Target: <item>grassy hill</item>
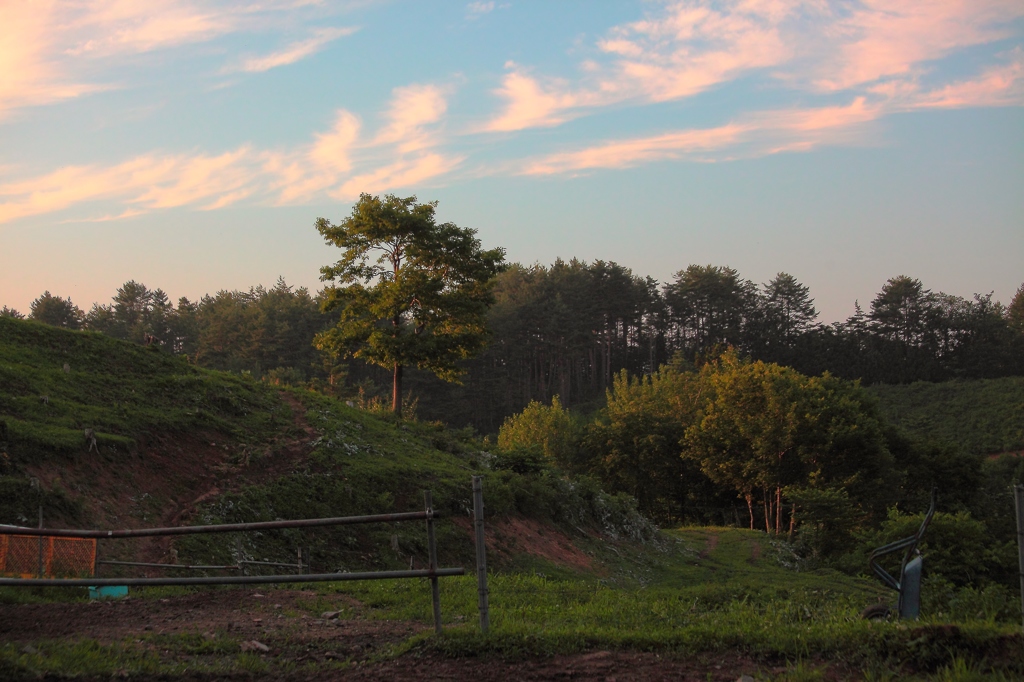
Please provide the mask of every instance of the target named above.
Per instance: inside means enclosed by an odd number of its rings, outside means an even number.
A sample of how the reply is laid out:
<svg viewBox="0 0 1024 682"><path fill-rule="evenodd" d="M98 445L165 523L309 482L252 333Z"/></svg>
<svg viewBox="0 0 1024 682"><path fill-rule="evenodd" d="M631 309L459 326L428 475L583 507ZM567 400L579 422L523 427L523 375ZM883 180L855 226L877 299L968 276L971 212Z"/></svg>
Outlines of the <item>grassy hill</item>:
<svg viewBox="0 0 1024 682"><path fill-rule="evenodd" d="M964 452L975 454L989 454L1024 451L1024 377L1006 377L1006 378L936 383L918 382L907 385L873 385L866 389L878 398L884 416L890 421L913 435L923 439L953 443Z"/></svg>
<svg viewBox="0 0 1024 682"><path fill-rule="evenodd" d="M637 513L631 498L605 494L591 480L567 478L539 462L491 451L467 432L370 413L317 393L274 387L242 376L199 369L169 354L91 334L0 317L0 524L33 520L40 496L28 481L38 478L48 526L116 528L364 514L422 509L422 492L428 488L446 519L437 525L441 564L473 567L470 476L484 476L491 586L492 633L483 637L474 625L476 592L473 576L441 581L447 635L429 635L430 601L422 581L319 584L303 591L269 588L253 626L255 595L233 598L244 606L217 621L203 614L208 600L228 600L233 591L135 590L130 604L110 605L102 634L88 628L95 617L80 593L0 589L0 678L9 679L128 676L137 679L289 678L316 679L367 670L363 679L390 679L393 660L480 661L486 670L516 660L551 661L553 656L577 656L565 665L597 665L603 652L633 652L613 672L629 679L637 660L661 672L668 663L698 679L734 679L743 671L765 670L760 679L856 679L867 668L879 679L944 673L956 666L1024 674L1020 634L1001 622L1007 599L971 600L959 614L925 604L930 620L911 628L897 623L868 623L857 618L860 608L887 595L877 583L826 570L806 571L785 544L753 531L719 528L657 530ZM427 559L424 527L414 523L257 533L103 542L102 557L184 563L227 562L237 559L290 560L301 547L315 572L423 567ZM343 619L381 633L394 622L412 624L371 654L350 649L320 613L341 610ZM32 634L31 627L72 620L76 612L83 628L76 636ZM268 656L250 650L254 636L272 648ZM95 432L95 448L84 430Z"/></svg>
<svg viewBox="0 0 1024 682"><path fill-rule="evenodd" d="M38 494L29 484L30 476L40 479L47 526L132 527L366 514L423 509L423 490L432 489L435 505L452 519L439 528L442 557L452 562L472 557L471 539L463 523L471 509L471 475L484 475L488 513L496 518L515 516L553 524L575 534L606 533L645 541L655 532L626 498L606 495L590 481L569 481L536 464L492 456L466 432L453 432L438 424L392 420L308 391L281 389L238 375L201 369L160 351L90 333L61 330L33 322L0 318L0 464L0 523L22 523L35 517ZM135 540L109 544L106 551L114 557L225 563L236 554L276 560L291 559L300 547L312 555L313 569L400 567L427 561L422 527L338 529L307 533L296 531L237 539L224 536L196 536L165 542ZM516 552L502 554L510 564L522 560ZM95 432L95 447L84 435L86 428Z"/></svg>

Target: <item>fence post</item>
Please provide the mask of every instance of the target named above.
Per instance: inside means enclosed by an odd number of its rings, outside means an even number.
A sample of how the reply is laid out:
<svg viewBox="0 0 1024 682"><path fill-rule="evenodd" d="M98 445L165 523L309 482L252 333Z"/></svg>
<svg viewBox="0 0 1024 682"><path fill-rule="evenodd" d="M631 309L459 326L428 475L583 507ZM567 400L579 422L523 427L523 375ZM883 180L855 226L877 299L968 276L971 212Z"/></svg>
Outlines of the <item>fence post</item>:
<svg viewBox="0 0 1024 682"><path fill-rule="evenodd" d="M489 630L489 612L486 561L485 531L484 524L484 508L481 476L472 476L476 555L478 591L478 603L481 631L486 634Z"/></svg>
<svg viewBox="0 0 1024 682"><path fill-rule="evenodd" d="M32 476L31 485L36 489L38 496L38 529L42 531L43 525L43 515L42 492L41 483L38 478ZM39 535L38 544L38 567L37 578L43 578L43 554L44 538Z"/></svg>
<svg viewBox="0 0 1024 682"><path fill-rule="evenodd" d="M438 567L435 533L433 518L432 495L431 490L424 491L425 507L428 517L426 521L428 537L429 569L433 574L430 579L431 583L432 602L435 630L436 634L441 634L442 630L440 604L438 578L436 574Z"/></svg>
<svg viewBox="0 0 1024 682"><path fill-rule="evenodd" d="M1014 487L1014 494L1016 513L1017 534L1019 558L1019 576L1021 591L1021 601L1022 627L1024 627L1024 485L1016 484Z"/></svg>

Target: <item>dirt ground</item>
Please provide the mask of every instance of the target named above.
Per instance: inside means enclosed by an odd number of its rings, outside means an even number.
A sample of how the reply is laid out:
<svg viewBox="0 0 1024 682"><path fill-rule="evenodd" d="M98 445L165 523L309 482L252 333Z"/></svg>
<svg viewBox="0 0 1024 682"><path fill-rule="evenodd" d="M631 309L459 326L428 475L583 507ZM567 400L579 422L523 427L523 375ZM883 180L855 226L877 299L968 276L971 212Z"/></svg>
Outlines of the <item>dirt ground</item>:
<svg viewBox="0 0 1024 682"><path fill-rule="evenodd" d="M507 660L494 656L454 659L414 650L400 657L381 661L376 655L428 627L417 623L360 618L361 604L344 595L319 595L313 591L283 590L222 589L171 597L67 603L0 605L0 641L32 646L46 640L74 641L87 638L106 644L135 640L138 646L160 650L160 635L194 634L210 641L227 637L272 664L339 663L319 667L315 673L221 676L198 675L172 678L178 680L249 679L396 681L443 680L607 680L713 680L717 682L736 680L745 674L763 678L784 670L740 657L711 655L687 658L650 653L601 651L522 660Z"/></svg>

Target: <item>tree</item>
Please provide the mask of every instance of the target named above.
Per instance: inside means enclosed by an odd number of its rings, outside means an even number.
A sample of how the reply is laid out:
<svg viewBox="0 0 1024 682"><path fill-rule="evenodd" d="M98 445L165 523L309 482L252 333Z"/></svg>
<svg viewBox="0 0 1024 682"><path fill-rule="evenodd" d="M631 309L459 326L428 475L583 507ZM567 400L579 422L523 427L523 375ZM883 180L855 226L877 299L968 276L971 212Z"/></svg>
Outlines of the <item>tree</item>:
<svg viewBox="0 0 1024 682"><path fill-rule="evenodd" d="M23 319L24 315L15 309L9 307L5 305L0 310L0 317L6 317L16 319Z"/></svg>
<svg viewBox="0 0 1024 682"><path fill-rule="evenodd" d="M51 295L49 291L45 291L42 295L30 303L31 318L49 325L71 329L79 329L83 318L83 311L76 306L69 298L65 299L60 297Z"/></svg>
<svg viewBox="0 0 1024 682"><path fill-rule="evenodd" d="M499 447L506 450L521 448L538 447L547 458L566 469L570 469L575 462L582 430L578 420L561 405L558 396L554 396L549 407L533 400L521 413L507 418L499 431L498 440Z"/></svg>
<svg viewBox="0 0 1024 682"><path fill-rule="evenodd" d="M817 316L808 288L787 272L779 272L776 277L764 286L764 303L766 322L773 341L786 347L792 344L794 337L808 330L814 322Z"/></svg>
<svg viewBox="0 0 1024 682"><path fill-rule="evenodd" d="M754 529L754 492L760 490L763 496L766 530L771 528L774 515L776 533L781 527L781 491L783 486L797 484L803 479L798 450L803 415L801 390L804 377L794 370L773 364L743 362L732 352L728 352L717 361L705 365L700 374L708 397L700 416L687 430L684 439L686 450L685 456L698 462L706 475L719 484L732 486L746 501L750 518L750 528Z"/></svg>
<svg viewBox="0 0 1024 682"><path fill-rule="evenodd" d="M737 271L728 267L689 265L686 270L676 272L674 282L666 285L664 296L669 309L677 349L682 350L690 357L695 357L719 345L740 345L745 324L756 299L756 288L751 282L741 279Z"/></svg>
<svg viewBox="0 0 1024 682"><path fill-rule="evenodd" d="M702 367L698 387L703 403L698 417L685 432L683 456L698 462L703 472L716 483L732 487L747 502L752 529L754 525L755 492L762 493L766 527L781 531L783 491L788 487L843 488L858 503L877 510L889 501L895 485L891 455L886 448L881 423L873 403L858 385L827 375L810 378L789 368L770 363L741 361L733 351Z"/></svg>
<svg viewBox="0 0 1024 682"><path fill-rule="evenodd" d="M322 280L341 283L326 288L323 311L340 310L340 319L335 326L317 335L315 343L319 349L391 369L393 373L392 411L401 416L403 367L411 365L426 370L447 381L457 381L462 371L457 362L476 354L487 340L486 313L493 300L490 282L504 265L504 249L483 250L474 230L448 223L436 224L434 214L437 202L419 204L415 197L361 195L348 218L336 226L319 217L315 226L327 242L344 250L344 256L334 265L321 268Z"/></svg>
<svg viewBox="0 0 1024 682"><path fill-rule="evenodd" d="M1016 292L1007 309L1007 318L1011 327L1020 333L1024 334L1024 284L1022 284Z"/></svg>

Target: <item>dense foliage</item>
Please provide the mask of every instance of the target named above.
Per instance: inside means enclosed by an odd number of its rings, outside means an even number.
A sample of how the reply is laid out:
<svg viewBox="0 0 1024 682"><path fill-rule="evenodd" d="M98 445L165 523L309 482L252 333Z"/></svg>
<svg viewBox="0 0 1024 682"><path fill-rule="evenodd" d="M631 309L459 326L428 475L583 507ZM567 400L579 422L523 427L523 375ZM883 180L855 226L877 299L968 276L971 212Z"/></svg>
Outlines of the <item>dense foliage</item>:
<svg viewBox="0 0 1024 682"><path fill-rule="evenodd" d="M840 323L821 325L808 288L785 272L759 287L728 267L690 265L664 285L608 261L557 261L550 266L511 266L493 279L494 304L486 315L491 341L476 358L461 361L463 385L447 385L426 372L406 372L404 390L418 400L419 415L494 434L505 419L535 401L547 404L556 394L565 408L591 410L600 406L616 375L624 369L635 376L652 374L675 358L694 364L728 346L753 359L788 366L808 375L830 374L869 385L1024 376L1024 285L1006 307L987 294L968 299L929 291L920 281L900 275L887 281L868 307ZM240 371L289 383L315 382L354 393L361 387L368 396L390 394L393 373L355 359L336 361L312 347L314 335L337 324L339 313L320 313L322 298L279 281L273 288L256 287L246 292L222 291L194 302L183 298L174 307L163 292L130 281L117 291L111 303L83 313L69 300L46 293L33 303L33 316L52 325L101 331L119 338L151 343L194 358L202 366ZM5 307L0 316L19 316L18 312Z"/></svg>
<svg viewBox="0 0 1024 682"><path fill-rule="evenodd" d="M335 356L357 359L393 371L392 411L401 416L403 368L414 366L447 381L455 381L463 371L458 362L475 354L487 343L487 310L492 303L491 282L503 265L504 249L483 250L474 230L435 222L435 203L418 203L416 197L400 198L391 194L382 198L363 193L347 219L336 225L320 217L316 227L327 242L344 250L341 260L321 269L322 279L338 283L325 288L323 311L339 311L339 322L316 336L315 346Z"/></svg>

